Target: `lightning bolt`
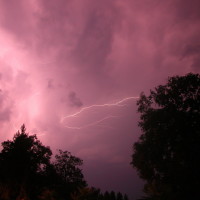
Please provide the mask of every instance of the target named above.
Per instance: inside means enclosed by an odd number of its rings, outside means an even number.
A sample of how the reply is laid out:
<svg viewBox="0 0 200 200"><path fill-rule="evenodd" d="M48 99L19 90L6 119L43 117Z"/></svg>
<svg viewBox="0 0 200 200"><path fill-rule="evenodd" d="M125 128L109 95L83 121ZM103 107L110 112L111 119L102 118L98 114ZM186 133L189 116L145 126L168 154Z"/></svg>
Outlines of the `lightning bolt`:
<svg viewBox="0 0 200 200"><path fill-rule="evenodd" d="M119 106L124 106L126 105L122 105L120 104L128 100L133 99L137 99L140 97L128 97L126 98L125 98L117 102L108 104L99 104L99 105L97 104L85 107L84 107L77 112L73 114L65 116L62 118L61 119L61 124L65 119L69 118L78 116L78 115L87 110L94 108L100 107L104 107Z"/></svg>
<svg viewBox="0 0 200 200"><path fill-rule="evenodd" d="M114 103L99 104L95 104L90 106L84 107L77 112L73 114L68 115L61 118L60 123L62 123L68 118L72 118L76 117L85 111L95 108L101 107L105 107L120 106L126 106L121 104L124 103L124 102L132 99L135 100L139 98L140 97L127 97ZM69 126L65 125L66 128L79 130L85 128L92 126L97 125L107 119L119 117L120 116L114 116L110 115L108 116L107 116L101 119L85 125L83 126L77 127ZM100 125L98 126L102 126L104 125Z"/></svg>
<svg viewBox="0 0 200 200"><path fill-rule="evenodd" d="M96 125L101 126L105 126L103 125L97 125L100 123L107 119L120 117L118 116L108 116L106 117L105 117L102 119L96 121L92 123L90 123L86 125L78 127L65 126L66 128L80 130L81 129L88 128L88 127ZM106 126L104 127L111 128L113 127Z"/></svg>

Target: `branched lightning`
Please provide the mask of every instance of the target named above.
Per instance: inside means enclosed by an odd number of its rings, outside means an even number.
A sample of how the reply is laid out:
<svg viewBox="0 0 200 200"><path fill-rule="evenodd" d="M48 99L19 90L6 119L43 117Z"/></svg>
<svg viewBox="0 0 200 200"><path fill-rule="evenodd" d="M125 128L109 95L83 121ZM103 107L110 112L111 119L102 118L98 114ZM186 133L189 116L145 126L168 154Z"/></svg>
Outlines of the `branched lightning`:
<svg viewBox="0 0 200 200"><path fill-rule="evenodd" d="M102 119L96 121L83 126L78 127L68 126L66 125L65 127L70 129L74 129L78 130L90 127L91 126L95 126L93 125L103 126L109 128L113 128L108 126L102 125L98 125L98 124L102 122L107 119L112 118L116 118L119 116L113 116L109 115L111 116L107 116Z"/></svg>
<svg viewBox="0 0 200 200"><path fill-rule="evenodd" d="M122 105L120 104L128 100L133 99L137 99L140 97L128 97L126 98L125 98L115 103L105 104L97 104L85 107L84 107L77 112L73 114L65 116L61 119L61 123L67 118L75 117L82 113L83 112L90 109L100 107L104 107L119 106L124 106L126 105Z"/></svg>
<svg viewBox="0 0 200 200"><path fill-rule="evenodd" d="M101 107L105 107L120 106L118 107L122 106L126 106L126 104L121 104L124 103L124 102L132 99L134 100L140 98L138 97L127 97L114 103L99 104L95 104L90 106L84 107L77 112L73 114L67 115L61 118L60 122L62 123L67 119L77 117L82 113L85 111L96 108ZM100 126L104 126L106 125L100 125L100 123L107 119L119 117L120 116L116 116L110 115L108 116L107 116L101 119L85 125L84 126L80 126L78 127L65 125L66 128L79 130L84 128L88 128L88 127L96 125ZM112 128L113 127L108 127L110 128ZM109 126L106 126L107 127Z"/></svg>

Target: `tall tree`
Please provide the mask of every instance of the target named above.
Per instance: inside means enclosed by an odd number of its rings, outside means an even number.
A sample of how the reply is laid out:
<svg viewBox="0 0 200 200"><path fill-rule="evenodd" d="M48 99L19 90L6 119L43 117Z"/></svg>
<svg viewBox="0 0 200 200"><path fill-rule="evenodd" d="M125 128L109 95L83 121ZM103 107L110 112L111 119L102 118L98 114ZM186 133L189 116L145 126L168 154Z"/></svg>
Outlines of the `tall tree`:
<svg viewBox="0 0 200 200"><path fill-rule="evenodd" d="M90 187L86 187L82 188L79 188L78 191L74 192L71 196L72 200L103 200L102 194L100 193L100 189L97 189L93 187L89 188Z"/></svg>
<svg viewBox="0 0 200 200"><path fill-rule="evenodd" d="M200 74L189 74L185 76L177 76L169 78L166 85L160 85L153 90L149 91L151 95L147 96L142 93L138 102L138 111L141 113L139 125L143 132L138 141L133 145L132 165L137 168L139 174L142 179L146 180L146 184L144 190L147 195L147 199L167 200L180 199L200 199L199 187L200 185L200 116Z"/></svg>
<svg viewBox="0 0 200 200"><path fill-rule="evenodd" d="M111 194L107 191L105 191L104 195L104 199L107 200L111 200L110 195Z"/></svg>
<svg viewBox="0 0 200 200"><path fill-rule="evenodd" d="M70 152L66 151L63 151L59 149L59 153L55 156L56 159L54 163L55 168L58 174L60 174L64 181L68 183L79 183L85 185L84 177L80 168L81 165L82 167L83 162L80 158L73 156Z"/></svg>
<svg viewBox="0 0 200 200"><path fill-rule="evenodd" d="M21 128L21 132L18 131L14 136L12 141L9 140L2 143L3 148L0 154L0 187L3 188L0 192L1 199L3 199L2 195L4 196L6 190L8 194L8 199L16 198L19 197L24 198L28 195L33 195L36 189L36 188L40 186L39 181L36 186L35 184L40 175L46 166L50 164L50 160L52 153L49 147L44 146L37 138L36 135L28 135L26 131L24 124Z"/></svg>
<svg viewBox="0 0 200 200"><path fill-rule="evenodd" d="M52 153L49 147L44 146L37 138L36 135L29 135L26 131L24 124L21 128L20 133L19 131L14 135L13 140L8 140L2 143L2 150L0 153L0 199L3 200L22 200L20 199L26 200L55 199L63 200L64 199L70 199L70 194L73 192L86 185L82 172L80 168L83 162L81 159L74 156L70 153L66 151L59 150L59 154L55 155L55 162L51 162L51 157Z"/></svg>
<svg viewBox="0 0 200 200"><path fill-rule="evenodd" d="M112 200L116 200L116 195L114 191L111 191L110 194L110 199Z"/></svg>
<svg viewBox="0 0 200 200"><path fill-rule="evenodd" d="M118 191L116 199L119 200L123 200L123 195L119 192Z"/></svg>
<svg viewBox="0 0 200 200"><path fill-rule="evenodd" d="M60 191L64 192L63 195L65 195L69 198L70 197L70 193L77 191L78 189L86 186L87 185L83 175L81 167L83 163L83 161L79 158L75 156L73 156L70 152L66 151L58 150L58 154L56 155L55 156L55 160L53 164L56 171L56 172L60 178Z"/></svg>

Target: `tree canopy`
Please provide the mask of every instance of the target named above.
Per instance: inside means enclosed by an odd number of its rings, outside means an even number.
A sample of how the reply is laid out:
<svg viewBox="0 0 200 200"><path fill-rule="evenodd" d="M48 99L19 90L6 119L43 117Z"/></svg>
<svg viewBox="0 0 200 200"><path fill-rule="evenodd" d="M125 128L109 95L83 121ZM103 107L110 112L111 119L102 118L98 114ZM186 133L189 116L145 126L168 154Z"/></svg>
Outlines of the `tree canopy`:
<svg viewBox="0 0 200 200"><path fill-rule="evenodd" d="M26 131L25 126L23 125L20 132L18 131L14 136L12 141L9 140L2 143L2 150L0 153L0 200L25 199L33 200L46 199L68 199L71 193L86 185L82 172L80 168L82 164L82 160L77 157L71 155L69 152L65 151L59 150L59 154L55 155L55 162L51 161L52 152L50 148L45 146L38 140L36 135L29 135ZM66 173L61 173L63 169Z"/></svg>
<svg viewBox="0 0 200 200"><path fill-rule="evenodd" d="M120 192L116 193L113 191L110 192L106 191L103 193L99 190L101 189L97 189L93 187L90 188L86 187L79 189L77 193L72 194L72 200L128 200L128 198L126 194L123 196Z"/></svg>
<svg viewBox="0 0 200 200"><path fill-rule="evenodd" d="M200 195L198 191L200 184L200 102L200 75L191 73L184 76L176 76L169 78L167 83L164 85L160 85L153 90L150 91L149 97L142 93L138 102L138 110L141 115L139 125L143 133L133 147L132 164L138 171L140 177L146 181L146 184L144 190L147 196L146 199L168 200L179 199L191 199L189 198L199 199Z"/></svg>
<svg viewBox="0 0 200 200"><path fill-rule="evenodd" d="M101 200L126 200L128 199L127 195L122 196L119 192L117 198L114 192L102 194L99 189L86 187L88 186L84 178L82 171L83 160L73 155L68 151L58 150L58 152L52 160L52 152L49 146L45 146L38 140L36 135L29 135L26 131L25 125L22 125L21 130L14 135L13 140L9 140L2 142L2 149L0 153L0 200L64 200L68 199L77 200L83 200L87 199L94 200L98 199Z"/></svg>

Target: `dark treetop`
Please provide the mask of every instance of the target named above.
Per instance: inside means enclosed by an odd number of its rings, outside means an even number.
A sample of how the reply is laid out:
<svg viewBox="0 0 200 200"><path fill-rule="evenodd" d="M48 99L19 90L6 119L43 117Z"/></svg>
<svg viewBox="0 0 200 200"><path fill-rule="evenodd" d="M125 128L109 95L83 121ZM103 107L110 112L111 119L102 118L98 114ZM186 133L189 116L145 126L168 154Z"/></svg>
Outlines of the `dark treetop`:
<svg viewBox="0 0 200 200"><path fill-rule="evenodd" d="M21 128L21 132L18 131L14 136L12 141L9 140L2 143L3 150L0 153L0 200L32 200L47 199L51 200L58 199L56 200L68 199L70 198L70 194L78 190L78 188L84 187L86 184L81 169L79 168L82 164L82 160L76 157L71 155L70 152L60 150L58 155L55 156L55 161L52 163L50 159L52 154L50 148L45 146L37 139L36 135L28 135L26 131L24 124Z"/></svg>
<svg viewBox="0 0 200 200"><path fill-rule="evenodd" d="M150 95L148 96L141 94L140 99L138 102L138 111L141 113L139 125L143 132L138 141L133 145L132 165L137 168L139 174L142 179L146 180L146 184L144 190L147 195L145 199L167 200L188 199L200 199L199 187L200 185L200 75L191 73L184 76L177 76L169 78L166 85L161 85L150 91Z"/></svg>
<svg viewBox="0 0 200 200"><path fill-rule="evenodd" d="M87 185L83 175L81 167L83 162L80 158L73 156L70 152L59 150L52 162L51 157L52 153L49 147L44 146L37 138L36 135L29 135L26 131L24 124L18 132L14 136L12 141L9 140L2 143L2 150L0 153L0 200L77 200L128 200L127 195L123 195L120 193L108 192L102 193L99 189L86 187Z"/></svg>

